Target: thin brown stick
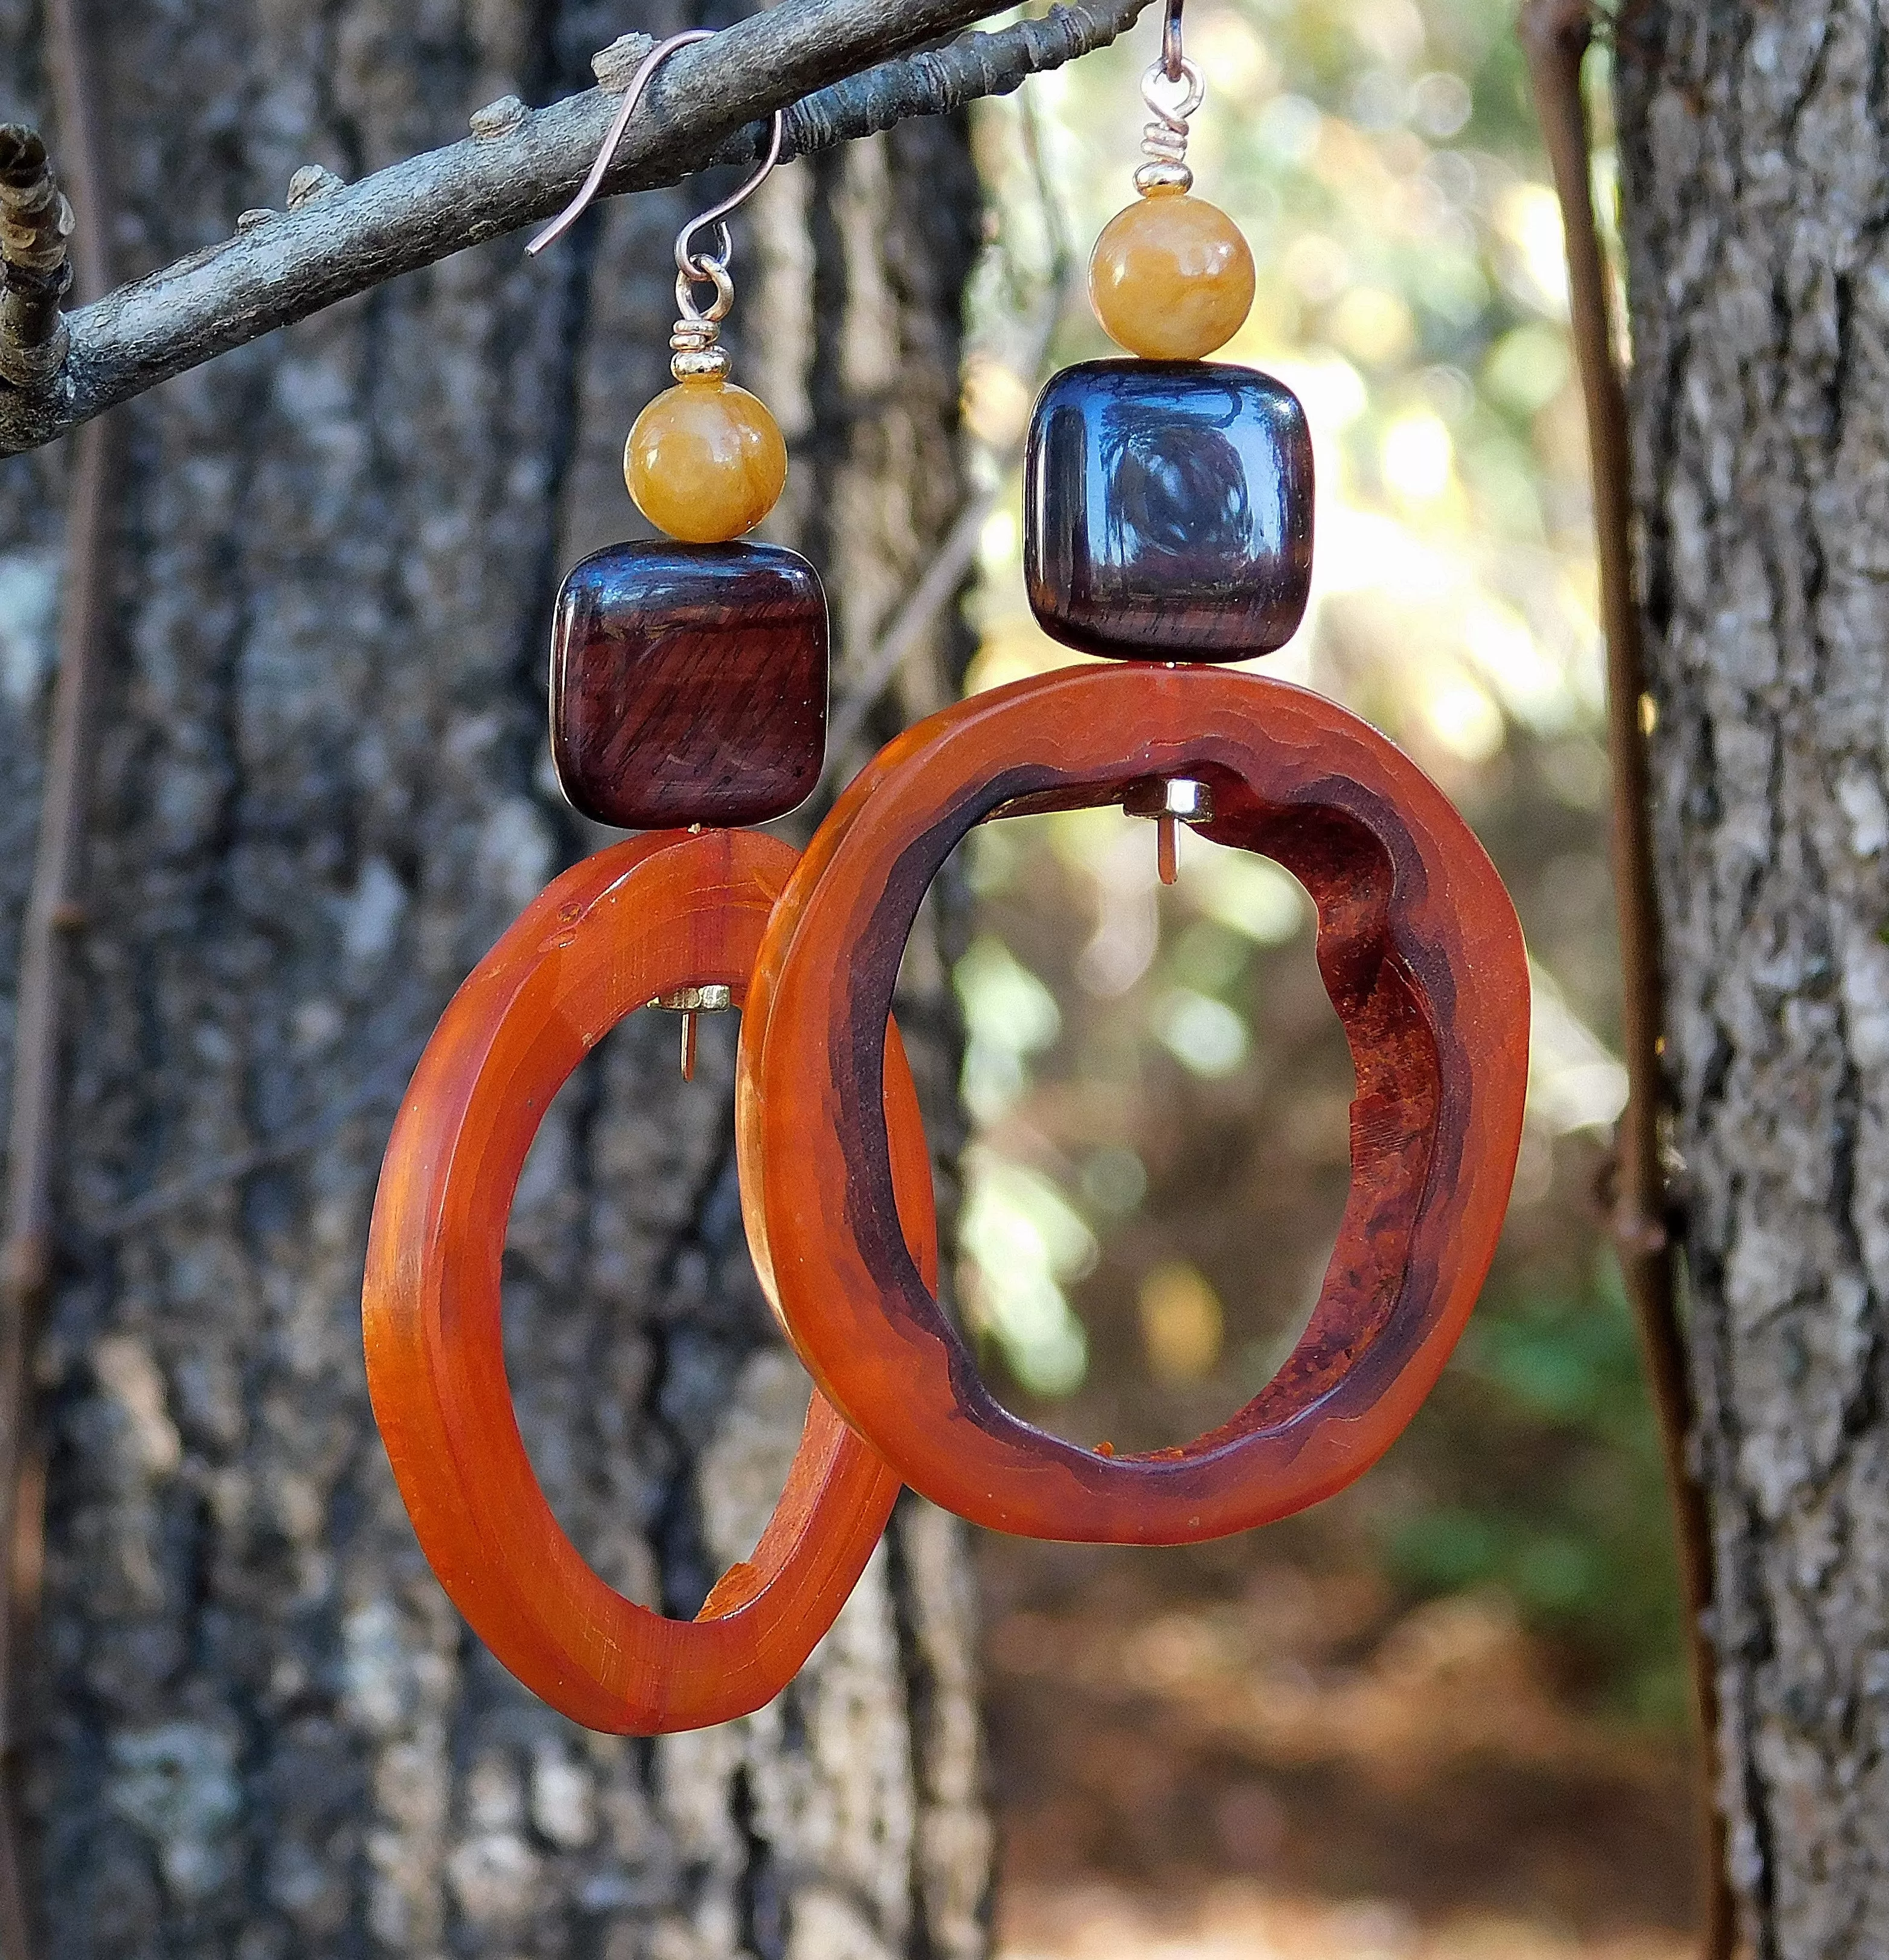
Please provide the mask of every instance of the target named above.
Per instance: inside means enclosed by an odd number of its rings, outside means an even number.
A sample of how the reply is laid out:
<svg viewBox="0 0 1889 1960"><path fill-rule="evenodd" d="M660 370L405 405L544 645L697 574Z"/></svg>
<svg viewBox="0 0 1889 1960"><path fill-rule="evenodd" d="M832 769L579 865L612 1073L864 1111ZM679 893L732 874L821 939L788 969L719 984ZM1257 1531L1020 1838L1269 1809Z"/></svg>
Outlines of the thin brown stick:
<svg viewBox="0 0 1889 1960"><path fill-rule="evenodd" d="M16 1720L21 1691L17 1662L37 1613L43 1505L43 1468L32 1437L30 1357L36 1324L50 1283L60 1065L72 936L82 921L79 905L100 662L110 597L110 485L116 473L116 428L109 415L84 425L74 441L59 647L33 880L23 927L7 1168L6 1239L0 1249L0 1558L5 1561L0 1609L0 1940L7 1960L29 1960L37 1949L18 1814ZM110 288L109 201L91 45L81 0L47 0L46 28L67 179L84 222L78 230L62 196L61 256L68 237L79 295L94 299Z"/></svg>
<svg viewBox="0 0 1889 1960"><path fill-rule="evenodd" d="M1593 27L1589 0L1528 0L1520 23L1538 108L1563 210L1570 282L1573 338L1588 424L1601 610L1608 651L1608 732L1612 764L1611 845L1623 974L1622 1029L1630 1090L1619 1128L1613 1230L1625 1284L1637 1320L1657 1414L1676 1528L1694 1696L1700 1732L1706 1857L1703 1960L1729 1960L1736 1936L1724 1823L1713 1794L1719 1724L1715 1656L1706 1631L1713 1593L1711 1542L1704 1495L1687 1460L1694 1411L1677 1307L1676 1256L1660 1139L1663 988L1654 878L1649 769L1642 716L1646 669L1633 559L1629 437L1624 385L1615 358L1611 289L1600 247L1591 182L1591 140L1582 75Z"/></svg>

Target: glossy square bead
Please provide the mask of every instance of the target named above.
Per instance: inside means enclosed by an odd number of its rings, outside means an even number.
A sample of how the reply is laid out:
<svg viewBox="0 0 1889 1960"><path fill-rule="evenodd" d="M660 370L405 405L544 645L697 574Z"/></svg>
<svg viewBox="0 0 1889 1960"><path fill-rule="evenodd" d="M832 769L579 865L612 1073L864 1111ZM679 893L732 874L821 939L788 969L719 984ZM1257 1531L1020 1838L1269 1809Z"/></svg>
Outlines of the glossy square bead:
<svg viewBox="0 0 1889 1960"><path fill-rule="evenodd" d="M1120 359L1078 364L1054 376L1038 402L1029 434L1025 483L1025 571L1031 606L1048 634L1077 650L1121 658L1217 662L1245 660L1277 649L1297 630L1309 596L1313 532L1313 460L1305 411L1290 388L1256 371L1225 364Z"/></svg>
<svg viewBox="0 0 1889 1960"><path fill-rule="evenodd" d="M825 597L813 567L792 552L765 544L685 545L665 540L619 545L583 561L566 579L555 612L550 711L554 760L564 793L579 812L604 823L630 829L757 823L788 813L811 794L820 777L825 751L829 634Z"/></svg>

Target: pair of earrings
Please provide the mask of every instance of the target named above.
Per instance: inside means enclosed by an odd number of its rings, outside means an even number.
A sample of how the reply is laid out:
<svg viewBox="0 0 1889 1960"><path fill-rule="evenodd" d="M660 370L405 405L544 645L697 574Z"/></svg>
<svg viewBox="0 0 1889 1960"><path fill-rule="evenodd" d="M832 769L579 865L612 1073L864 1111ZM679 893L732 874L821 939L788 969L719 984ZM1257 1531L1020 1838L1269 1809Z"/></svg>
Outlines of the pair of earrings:
<svg viewBox="0 0 1889 1960"><path fill-rule="evenodd" d="M577 1720L615 1732L657 1732L731 1718L778 1693L832 1621L882 1530L902 1482L973 1521L1029 1536L1118 1543L1191 1543L1280 1518L1340 1489L1387 1449L1436 1381L1488 1271L1513 1173L1525 1087L1528 987L1519 924L1493 866L1444 795L1380 734L1317 694L1224 667L1282 645L1303 615L1311 569L1312 449L1296 399L1264 375L1203 360L1237 332L1253 297L1251 255L1228 219L1190 196L1186 123L1201 94L1170 1L1137 202L1105 231L1091 270L1099 313L1132 355L1061 373L1038 402L1026 461L1026 565L1032 606L1052 636L1108 660L1013 683L937 713L890 743L844 793L804 854L743 825L784 814L813 790L824 761L825 606L811 567L777 548L733 542L779 495L784 463L765 409L730 386L714 331L732 300L727 251L693 252L698 221L679 240L676 384L639 419L627 460L632 493L676 542L620 546L579 566L560 597L554 641L553 746L571 800L605 821L656 832L603 851L554 880L466 982L423 1057L393 1134L375 1210L364 1298L370 1388L398 1481L434 1571L488 1645L528 1686ZM1175 824L1274 859L1299 877L1318 909L1318 961L1356 1068L1350 1199L1320 1299L1305 1332L1274 1380L1229 1422L1186 1446L1130 1457L1085 1449L1031 1427L995 1403L940 1304L930 1157L890 1004L902 950L931 877L976 822L1022 811L1112 804L1159 820L1168 870ZM752 1558L723 1576L694 1622L670 1621L620 1598L590 1570L554 1520L525 1455L502 1366L498 1274L510 1202L529 1141L556 1090L609 1027L640 1006L743 1008L736 1122L744 1215L763 1289L817 1386L784 1498ZM650 56L618 118L622 129L669 43Z"/></svg>

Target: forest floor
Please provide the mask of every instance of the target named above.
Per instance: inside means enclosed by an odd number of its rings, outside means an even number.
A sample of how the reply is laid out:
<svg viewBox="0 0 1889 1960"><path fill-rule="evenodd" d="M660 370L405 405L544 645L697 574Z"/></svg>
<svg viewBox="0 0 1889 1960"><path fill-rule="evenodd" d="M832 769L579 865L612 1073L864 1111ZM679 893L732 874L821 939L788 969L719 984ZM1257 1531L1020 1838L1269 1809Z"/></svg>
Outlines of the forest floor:
<svg viewBox="0 0 1889 1960"><path fill-rule="evenodd" d="M1498 1595L1468 1596L1401 1607L1375 1576L1262 1564L1236 1586L1190 1585L1184 1557L986 1541L981 1548L994 1773L1003 1832L999 1950L1002 1960L1677 1960L1689 1950L1697 1841L1687 1738L1611 1721L1566 1681Z"/></svg>

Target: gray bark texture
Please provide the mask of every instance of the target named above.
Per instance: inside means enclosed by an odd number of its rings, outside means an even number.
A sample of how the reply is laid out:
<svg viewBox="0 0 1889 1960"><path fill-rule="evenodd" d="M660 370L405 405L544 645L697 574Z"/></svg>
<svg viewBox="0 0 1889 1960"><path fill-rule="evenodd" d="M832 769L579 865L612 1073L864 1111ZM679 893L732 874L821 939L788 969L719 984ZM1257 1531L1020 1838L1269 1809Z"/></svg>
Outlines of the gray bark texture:
<svg viewBox="0 0 1889 1960"><path fill-rule="evenodd" d="M1889 1955L1889 1412L1885 1400L1884 1305L1889 1297L1889 27L1879 0L1630 0L1618 20L1617 71L1634 364L1632 394L1654 726L1651 749L1668 990L1668 1062L1681 1153L1700 1461L1713 1511L1725 1807L1745 1939L1758 1960L1845 1960Z"/></svg>
<svg viewBox="0 0 1889 1960"><path fill-rule="evenodd" d="M588 1736L534 1702L472 1640L422 1563L370 1420L360 1351L358 1283L379 1157L405 1076L453 987L549 874L590 845L549 782L544 736L544 637L558 573L586 550L638 530L619 473L623 431L665 375L680 192L618 204L546 262L527 267L516 239L461 256L186 376L130 409L118 514L117 629L98 740L89 912L71 1022L60 1278L36 1355L46 1484L43 1599L21 1702L20 1774L47 1960L221 1955L584 1956L584 1960L972 1960L984 1951L988 1866L965 1551L953 1522L908 1503L814 1662L774 1707L726 1729L644 1743ZM733 1028L710 1023L695 1086L678 1082L673 1016L627 1023L553 1108L523 1180L507 1260L507 1357L524 1431L553 1508L599 1570L631 1596L685 1615L755 1538L780 1488L807 1390L772 1334L745 1254L731 1150ZM771 533L813 555L829 580L841 686L956 514L958 313L978 209L962 130L925 122L797 165L771 182L739 240L736 374L778 411L796 453L791 492ZM685 6L561 0L130 0L97 10L121 215L113 242L127 276L217 239L311 162L350 177L460 133L471 109L510 91L536 103L587 83L590 53L631 27L665 33L701 18ZM30 857L59 570L58 452L0 467L0 972L10 971ZM902 1010L942 1160L955 1147L955 1042L943 965L958 915L947 887L917 935ZM47 120L39 22L30 0L0 0L0 102ZM960 647L942 627L889 714L928 709L952 692Z"/></svg>

